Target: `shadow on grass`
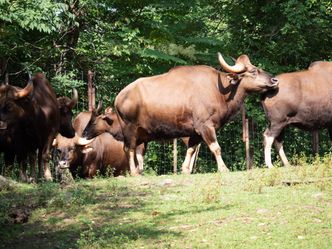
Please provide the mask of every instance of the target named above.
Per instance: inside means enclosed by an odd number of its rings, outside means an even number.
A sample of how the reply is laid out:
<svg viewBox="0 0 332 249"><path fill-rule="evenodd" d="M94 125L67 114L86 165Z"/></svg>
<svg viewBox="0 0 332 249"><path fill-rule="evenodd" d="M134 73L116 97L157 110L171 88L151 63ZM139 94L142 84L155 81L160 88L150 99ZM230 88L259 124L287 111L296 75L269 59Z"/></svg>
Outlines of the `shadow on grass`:
<svg viewBox="0 0 332 249"><path fill-rule="evenodd" d="M139 212L144 209L147 204L142 197L149 193L137 189L125 187L119 187L115 185L107 189L110 193L99 193L100 188L87 184L79 184L72 188L65 189L61 189L58 184L50 183L45 184L41 184L33 188L18 188L6 193L0 193L0 248L72 248L101 246L112 244L112 247L118 248L123 246L123 243L129 243L138 239L142 240L155 239L167 234L172 234L172 236L180 236L182 234L159 229L149 222L126 222L119 224L118 222L132 213ZM32 214L28 223L20 224L14 224L14 221L9 218L10 213L22 208L27 210L29 214ZM66 219L72 221L66 225ZM61 213L60 218L55 215Z"/></svg>

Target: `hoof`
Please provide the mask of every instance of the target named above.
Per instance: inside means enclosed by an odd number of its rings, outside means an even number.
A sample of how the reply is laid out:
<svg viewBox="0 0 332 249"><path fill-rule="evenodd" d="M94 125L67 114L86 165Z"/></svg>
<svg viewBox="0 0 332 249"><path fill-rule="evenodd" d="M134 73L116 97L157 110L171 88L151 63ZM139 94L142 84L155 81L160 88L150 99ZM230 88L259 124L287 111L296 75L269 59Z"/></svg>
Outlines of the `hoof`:
<svg viewBox="0 0 332 249"><path fill-rule="evenodd" d="M220 173L228 173L229 171L230 170L226 167L223 167L218 170Z"/></svg>
<svg viewBox="0 0 332 249"><path fill-rule="evenodd" d="M132 176L140 176L141 175L139 171L137 170L132 172L129 174Z"/></svg>
<svg viewBox="0 0 332 249"><path fill-rule="evenodd" d="M187 175L191 174L190 170L188 169L182 169L182 174L189 174Z"/></svg>

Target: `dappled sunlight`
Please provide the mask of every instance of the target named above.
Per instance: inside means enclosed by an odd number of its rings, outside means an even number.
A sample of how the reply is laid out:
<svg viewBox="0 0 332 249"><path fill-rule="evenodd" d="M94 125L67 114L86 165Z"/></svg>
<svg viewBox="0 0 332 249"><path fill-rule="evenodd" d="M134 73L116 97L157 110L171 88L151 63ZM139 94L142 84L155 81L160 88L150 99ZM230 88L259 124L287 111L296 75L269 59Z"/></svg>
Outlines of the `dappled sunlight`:
<svg viewBox="0 0 332 249"><path fill-rule="evenodd" d="M268 169L255 169L251 171L222 174L171 175L112 178L98 178L87 181L79 180L72 187L61 188L58 184L48 183L37 185L18 184L12 191L3 191L0 196L1 200L1 239L5 241L5 248L15 248L27 245L31 248L37 248L39 243L59 248L126 248L131 247L154 248L173 247L178 248L189 247L217 247L240 248L244 245L251 247L261 247L267 243L277 244L282 248L289 248L285 241L293 240L291 244L295 246L300 242L306 247L319 244L321 248L327 248L331 241L321 239L332 235L327 223L332 219L330 210L332 206L331 181L324 181L324 189L320 181L331 176L330 168L323 159L320 163L298 167ZM26 224L14 224L8 214L21 207L29 209L30 216ZM283 180L302 179L303 183L291 185L284 185ZM307 184L306 179L317 179ZM279 236L283 234L284 240Z"/></svg>

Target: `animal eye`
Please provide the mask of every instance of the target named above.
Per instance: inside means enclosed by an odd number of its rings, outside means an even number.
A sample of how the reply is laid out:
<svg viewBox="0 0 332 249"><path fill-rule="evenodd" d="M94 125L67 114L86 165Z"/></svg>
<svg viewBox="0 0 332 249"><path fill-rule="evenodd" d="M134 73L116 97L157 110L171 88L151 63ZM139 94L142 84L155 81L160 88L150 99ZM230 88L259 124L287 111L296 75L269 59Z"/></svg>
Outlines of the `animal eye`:
<svg viewBox="0 0 332 249"><path fill-rule="evenodd" d="M251 70L250 69L249 73L256 74L258 73L258 70L255 68Z"/></svg>

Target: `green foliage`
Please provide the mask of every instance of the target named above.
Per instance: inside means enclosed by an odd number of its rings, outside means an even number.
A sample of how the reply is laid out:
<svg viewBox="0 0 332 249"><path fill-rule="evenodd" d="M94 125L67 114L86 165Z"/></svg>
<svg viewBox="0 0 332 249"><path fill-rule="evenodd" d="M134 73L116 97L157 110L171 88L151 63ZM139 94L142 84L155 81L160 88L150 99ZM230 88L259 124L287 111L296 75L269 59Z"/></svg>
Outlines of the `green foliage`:
<svg viewBox="0 0 332 249"><path fill-rule="evenodd" d="M9 74L9 83L16 85L26 85L26 74L30 72L45 71L59 96L69 96L72 88L78 88L80 100L77 112L87 107L86 84L87 73L89 69L95 72L95 83L97 91L97 100L103 100L105 105L112 105L116 95L125 86L138 78L163 73L178 65L202 64L219 67L216 57L218 50L230 59L246 52L254 64L274 74L307 68L313 60L331 60L332 56L331 42L332 38L332 31L331 27L332 11L331 1L321 0L299 1L300 0L256 1L203 0L165 1L79 0L46 1L38 0L0 0L0 75L6 70ZM221 145L225 162L232 170L241 170L245 168L244 155L244 146L241 140L241 120L238 118L220 130L218 138ZM257 166L262 166L262 133L268 125L257 96L246 99L247 116L254 120L255 131L250 136L255 155L254 160ZM152 143L145 158L149 168L158 173L166 173L172 169L171 148ZM310 134L290 129L286 131L285 148L288 155L298 154L302 151L308 156L310 152ZM214 160L204 144L198 163L197 172L210 172L216 170ZM321 155L329 150L327 132L321 132ZM161 163L159 152L164 150L169 153ZM181 146L179 150L180 162L183 158L185 148Z"/></svg>

